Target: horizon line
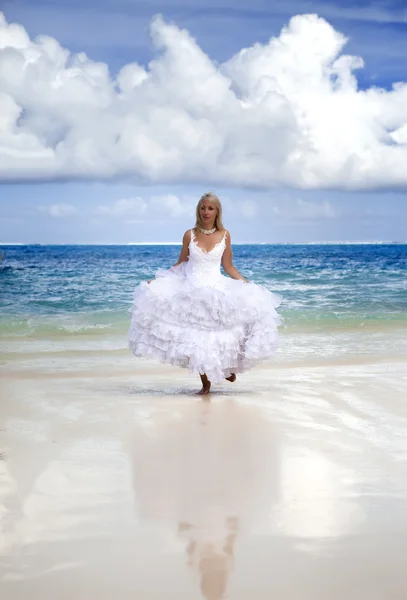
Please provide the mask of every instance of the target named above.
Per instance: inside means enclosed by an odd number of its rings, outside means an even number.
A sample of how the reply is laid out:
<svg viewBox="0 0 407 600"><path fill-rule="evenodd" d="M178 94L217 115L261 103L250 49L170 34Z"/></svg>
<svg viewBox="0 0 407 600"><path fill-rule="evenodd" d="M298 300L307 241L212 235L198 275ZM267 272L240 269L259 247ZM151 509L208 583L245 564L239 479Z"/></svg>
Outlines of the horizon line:
<svg viewBox="0 0 407 600"><path fill-rule="evenodd" d="M23 242L0 242L0 246L181 246L182 242L160 242L126 242L122 243L110 242ZM312 241L304 242L294 241L278 242L274 241L262 242L255 242L251 241L243 242L233 242L232 246L245 245L384 245L388 244L401 245L407 245L407 240L402 241L392 240L338 240L330 241L325 240L321 241Z"/></svg>

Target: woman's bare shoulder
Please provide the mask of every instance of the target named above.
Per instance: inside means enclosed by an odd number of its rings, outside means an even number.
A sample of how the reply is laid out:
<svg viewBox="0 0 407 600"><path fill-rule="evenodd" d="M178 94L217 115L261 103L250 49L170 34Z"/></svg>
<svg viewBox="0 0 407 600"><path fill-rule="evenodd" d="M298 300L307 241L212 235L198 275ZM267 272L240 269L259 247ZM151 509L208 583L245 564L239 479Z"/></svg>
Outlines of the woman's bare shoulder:
<svg viewBox="0 0 407 600"><path fill-rule="evenodd" d="M191 238L191 229L187 229L189 230L186 230L183 236L183 242L189 242Z"/></svg>

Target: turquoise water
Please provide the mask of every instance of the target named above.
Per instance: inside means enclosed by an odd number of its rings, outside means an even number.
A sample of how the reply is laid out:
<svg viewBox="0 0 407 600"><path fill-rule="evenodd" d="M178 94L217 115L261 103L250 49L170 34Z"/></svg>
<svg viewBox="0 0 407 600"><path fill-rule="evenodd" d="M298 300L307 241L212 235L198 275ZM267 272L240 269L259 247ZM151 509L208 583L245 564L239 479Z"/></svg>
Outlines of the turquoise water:
<svg viewBox="0 0 407 600"><path fill-rule="evenodd" d="M58 337L126 335L133 289L140 281L152 277L158 267L169 268L178 258L180 246L62 246L2 246L3 261L0 266L0 285L1 297L0 336L6 339L23 338L51 339ZM407 326L407 245L391 244L370 245L235 245L234 250L234 263L243 275L282 295L283 301L280 311L284 319L283 329L287 331L314 331L403 328Z"/></svg>

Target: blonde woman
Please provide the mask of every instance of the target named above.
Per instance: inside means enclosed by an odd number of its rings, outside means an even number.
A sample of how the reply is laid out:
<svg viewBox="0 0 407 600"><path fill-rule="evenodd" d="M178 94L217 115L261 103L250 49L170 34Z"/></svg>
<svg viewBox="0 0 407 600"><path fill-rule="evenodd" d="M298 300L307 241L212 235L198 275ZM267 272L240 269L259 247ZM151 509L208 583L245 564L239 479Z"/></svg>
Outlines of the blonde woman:
<svg viewBox="0 0 407 600"><path fill-rule="evenodd" d="M230 233L224 227L222 221L222 207L219 199L214 193L205 193L197 203L195 227L185 232L179 259L170 270L159 269L154 280L143 282L136 288L129 333L129 345L135 355L157 359L162 362L187 368L192 372L200 375L202 387L198 394L205 395L210 393L211 385L226 379L232 382L236 380L236 375L271 357L276 351L278 340L277 326L281 323L276 309L280 303L280 298L263 287L247 281L233 265ZM220 265L229 277L222 275Z"/></svg>

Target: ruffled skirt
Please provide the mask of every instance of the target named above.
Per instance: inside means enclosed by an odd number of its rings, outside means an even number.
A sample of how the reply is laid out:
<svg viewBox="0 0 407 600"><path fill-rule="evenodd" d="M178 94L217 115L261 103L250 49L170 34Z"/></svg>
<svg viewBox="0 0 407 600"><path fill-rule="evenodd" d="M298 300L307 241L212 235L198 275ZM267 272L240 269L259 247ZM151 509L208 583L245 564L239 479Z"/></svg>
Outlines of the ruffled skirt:
<svg viewBox="0 0 407 600"><path fill-rule="evenodd" d="M129 330L129 345L134 355L158 360L163 363L186 368L192 373L205 374L212 383L216 383L233 373L241 373L274 356L278 343L278 327L281 321L276 309L281 302L281 298L259 285L231 279L222 275L214 285L208 286L197 285L186 273L185 262L174 269L157 271L156 278L149 284L143 282L136 288L131 313L131 322Z"/></svg>

